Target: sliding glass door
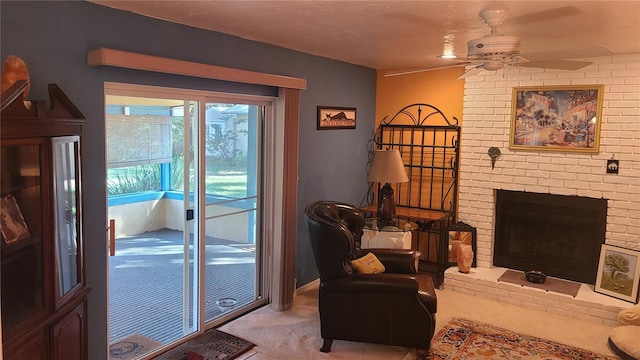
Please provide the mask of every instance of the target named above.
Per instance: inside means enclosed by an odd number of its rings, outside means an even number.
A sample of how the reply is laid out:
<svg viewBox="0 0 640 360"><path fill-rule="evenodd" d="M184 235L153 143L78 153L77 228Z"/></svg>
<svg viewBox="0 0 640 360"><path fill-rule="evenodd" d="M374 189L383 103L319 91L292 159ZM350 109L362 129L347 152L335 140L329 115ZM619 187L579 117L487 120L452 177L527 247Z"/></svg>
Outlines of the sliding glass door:
<svg viewBox="0 0 640 360"><path fill-rule="evenodd" d="M108 212L111 236L109 263L109 321L111 352L117 354L133 350L128 347L130 343L148 343L146 350L151 351L165 344L171 343L198 330L198 325L194 318L198 298L192 290L197 289L198 237L193 235L194 224L184 216L185 209L192 207L189 196L191 188L195 188L194 168L195 160L188 150L192 142L193 124L198 124L197 102L176 98L163 98L140 96L106 95L107 150L109 207Z"/></svg>
<svg viewBox="0 0 640 360"><path fill-rule="evenodd" d="M110 251L109 262L109 335L110 349L113 355L133 350L129 346L132 341L147 343L132 358L157 351L166 345L173 344L265 303L264 284L263 238L261 234L261 202L262 132L268 101L247 101L246 97L217 99L213 94L118 84L109 84L106 88L107 151L108 167Z"/></svg>
<svg viewBox="0 0 640 360"><path fill-rule="evenodd" d="M206 241L205 260L205 320L210 321L236 309L259 302L262 298L260 277L262 245L260 228L261 208L259 193L260 183L261 131L264 115L264 106L241 103L229 103L209 102L205 104L206 112L204 147L205 202L204 231Z"/></svg>

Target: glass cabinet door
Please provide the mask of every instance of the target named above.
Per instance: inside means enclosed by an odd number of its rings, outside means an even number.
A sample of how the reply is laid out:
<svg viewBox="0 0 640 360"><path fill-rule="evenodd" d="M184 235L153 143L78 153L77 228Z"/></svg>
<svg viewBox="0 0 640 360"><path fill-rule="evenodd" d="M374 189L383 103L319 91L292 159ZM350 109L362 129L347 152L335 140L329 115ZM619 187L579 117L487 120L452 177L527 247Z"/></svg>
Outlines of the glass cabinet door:
<svg viewBox="0 0 640 360"><path fill-rule="evenodd" d="M79 146L79 136L57 138L53 139L54 209L56 258L57 274L57 294L60 299L76 287L80 282L79 253L81 238L81 234L78 221L80 209L78 189L79 179L79 166L78 162Z"/></svg>
<svg viewBox="0 0 640 360"><path fill-rule="evenodd" d="M43 143L37 139L16 141L12 140L3 140L0 152L0 199L1 277L2 291L1 295L3 336L7 336L14 326L28 319L35 319L46 313L45 295L47 291L44 278L44 265L45 243L43 235L43 196L42 175Z"/></svg>

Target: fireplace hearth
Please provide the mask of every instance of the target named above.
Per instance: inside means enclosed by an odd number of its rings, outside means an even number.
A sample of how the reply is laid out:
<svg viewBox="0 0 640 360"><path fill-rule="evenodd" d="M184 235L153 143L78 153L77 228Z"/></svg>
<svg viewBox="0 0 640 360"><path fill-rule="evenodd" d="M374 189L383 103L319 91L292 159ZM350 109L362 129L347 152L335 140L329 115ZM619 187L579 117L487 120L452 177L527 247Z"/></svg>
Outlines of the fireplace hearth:
<svg viewBox="0 0 640 360"><path fill-rule="evenodd" d="M607 210L607 200L586 197L557 195L503 190L496 190L496 224L493 262L495 266L525 271L538 270L549 276L590 284L595 283L601 246L605 241Z"/></svg>

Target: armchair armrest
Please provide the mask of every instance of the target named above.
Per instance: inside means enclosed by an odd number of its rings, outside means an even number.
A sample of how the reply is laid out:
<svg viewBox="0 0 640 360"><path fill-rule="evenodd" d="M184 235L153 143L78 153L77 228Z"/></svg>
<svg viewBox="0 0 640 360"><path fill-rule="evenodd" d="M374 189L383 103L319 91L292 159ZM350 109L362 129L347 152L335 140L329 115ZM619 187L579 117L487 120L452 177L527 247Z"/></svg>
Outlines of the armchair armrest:
<svg viewBox="0 0 640 360"><path fill-rule="evenodd" d="M321 290L323 294L338 293L355 293L359 294L372 293L405 294L416 297L418 290L418 283L417 279L409 275L388 274L384 273L380 274L363 274L355 273L348 277L328 280L321 282Z"/></svg>
<svg viewBox="0 0 640 360"><path fill-rule="evenodd" d="M412 274L417 273L417 269L420 252L415 250L403 249L366 249L375 255L385 267L385 272L404 274Z"/></svg>

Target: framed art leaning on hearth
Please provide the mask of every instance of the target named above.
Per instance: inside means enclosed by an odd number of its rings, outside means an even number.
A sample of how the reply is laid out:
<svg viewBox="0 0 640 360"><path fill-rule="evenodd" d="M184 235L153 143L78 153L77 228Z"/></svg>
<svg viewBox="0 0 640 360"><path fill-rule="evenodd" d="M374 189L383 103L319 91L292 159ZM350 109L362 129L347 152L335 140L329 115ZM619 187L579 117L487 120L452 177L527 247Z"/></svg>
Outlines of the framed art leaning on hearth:
<svg viewBox="0 0 640 360"><path fill-rule="evenodd" d="M595 291L604 294L635 303L638 301L638 288L640 280L640 251L636 251L619 247L603 244L602 246L595 287Z"/></svg>
<svg viewBox="0 0 640 360"><path fill-rule="evenodd" d="M575 86L517 87L513 89L510 140L510 149L517 150L599 153L600 127L602 120L603 85L578 85Z"/></svg>

